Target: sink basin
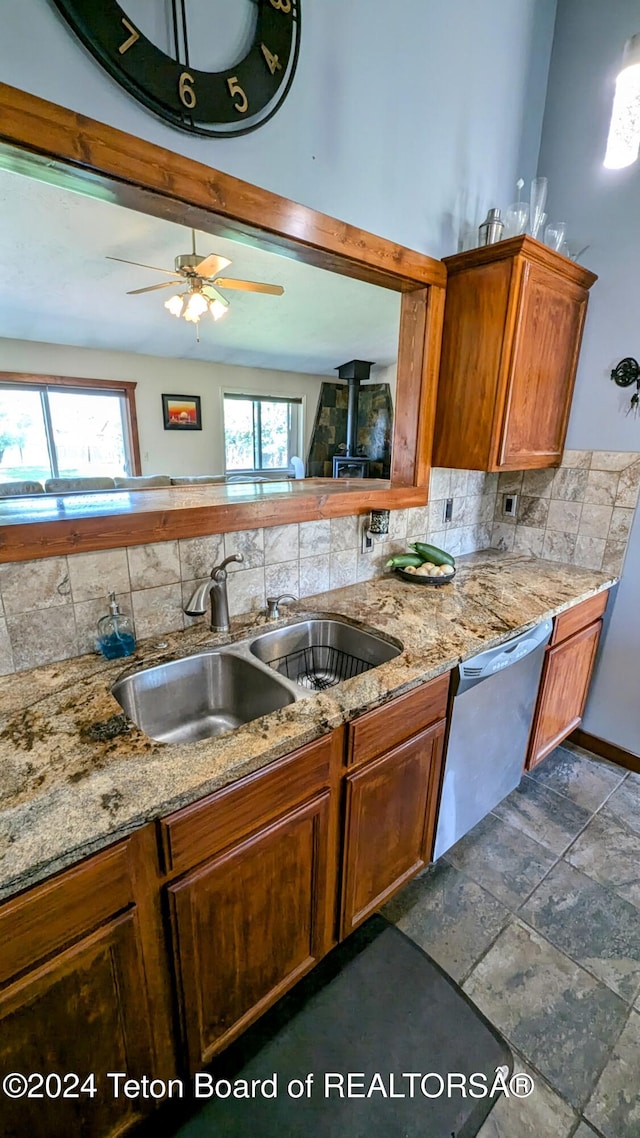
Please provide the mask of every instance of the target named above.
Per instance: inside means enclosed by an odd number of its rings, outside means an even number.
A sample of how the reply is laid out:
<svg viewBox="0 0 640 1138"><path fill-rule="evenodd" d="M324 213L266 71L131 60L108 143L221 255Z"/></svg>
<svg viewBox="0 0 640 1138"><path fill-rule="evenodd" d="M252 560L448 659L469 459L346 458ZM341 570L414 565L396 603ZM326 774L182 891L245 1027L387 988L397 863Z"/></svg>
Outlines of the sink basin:
<svg viewBox="0 0 640 1138"><path fill-rule="evenodd" d="M377 666L399 655L403 649L382 638L336 619L312 618L258 636L250 643L250 651L258 659L289 680L308 690L323 690Z"/></svg>
<svg viewBox="0 0 640 1138"><path fill-rule="evenodd" d="M227 652L209 651L142 670L125 677L114 685L112 693L131 720L151 738L166 743L189 742L215 736L295 702L295 694L267 671L241 656Z"/></svg>

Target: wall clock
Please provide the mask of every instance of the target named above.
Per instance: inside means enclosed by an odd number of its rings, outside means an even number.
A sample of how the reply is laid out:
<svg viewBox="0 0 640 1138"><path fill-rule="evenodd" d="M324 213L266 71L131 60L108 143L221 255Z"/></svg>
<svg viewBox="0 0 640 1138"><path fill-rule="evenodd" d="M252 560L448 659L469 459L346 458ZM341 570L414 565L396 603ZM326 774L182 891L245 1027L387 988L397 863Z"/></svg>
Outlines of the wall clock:
<svg viewBox="0 0 640 1138"><path fill-rule="evenodd" d="M52 0L60 12L95 58L131 95L172 125L189 132L221 137L246 133L265 123L279 108L291 87L298 58L300 36L301 0L165 0L150 5L144 0ZM220 52L227 45L227 58L220 59Z"/></svg>

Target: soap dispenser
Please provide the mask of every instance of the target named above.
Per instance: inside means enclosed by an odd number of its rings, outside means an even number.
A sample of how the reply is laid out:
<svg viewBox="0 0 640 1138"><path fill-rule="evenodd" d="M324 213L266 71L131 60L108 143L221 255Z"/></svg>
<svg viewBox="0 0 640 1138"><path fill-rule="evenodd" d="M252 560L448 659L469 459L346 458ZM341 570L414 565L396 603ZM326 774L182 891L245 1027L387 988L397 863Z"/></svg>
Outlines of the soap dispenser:
<svg viewBox="0 0 640 1138"><path fill-rule="evenodd" d="M130 656L135 650L135 637L131 619L120 611L115 592L111 592L109 596L109 613L103 616L98 622L97 649L108 659Z"/></svg>

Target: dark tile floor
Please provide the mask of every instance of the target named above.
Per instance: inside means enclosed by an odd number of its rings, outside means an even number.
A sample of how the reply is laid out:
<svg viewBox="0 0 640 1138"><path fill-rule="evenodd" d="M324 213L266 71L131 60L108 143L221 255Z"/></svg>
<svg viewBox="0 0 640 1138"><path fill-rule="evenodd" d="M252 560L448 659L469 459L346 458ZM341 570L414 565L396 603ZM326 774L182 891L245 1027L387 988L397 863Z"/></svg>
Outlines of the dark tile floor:
<svg viewBox="0 0 640 1138"><path fill-rule="evenodd" d="M384 913L436 959L512 1044L518 1069L532 1072L537 1088L528 1100L501 1099L478 1138L640 1138L640 777L576 749L560 747L465 838L386 906Z"/></svg>

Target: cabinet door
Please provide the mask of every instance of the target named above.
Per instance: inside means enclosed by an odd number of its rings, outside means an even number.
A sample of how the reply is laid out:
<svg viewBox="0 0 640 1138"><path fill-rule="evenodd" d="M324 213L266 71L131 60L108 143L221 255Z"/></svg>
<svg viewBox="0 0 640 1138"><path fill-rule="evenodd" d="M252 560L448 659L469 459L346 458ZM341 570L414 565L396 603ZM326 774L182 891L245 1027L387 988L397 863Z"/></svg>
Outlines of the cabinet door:
<svg viewBox="0 0 640 1138"><path fill-rule="evenodd" d="M527 761L527 769L534 767L577 727L582 717L586 700L602 624L600 620L557 645L547 650Z"/></svg>
<svg viewBox="0 0 640 1138"><path fill-rule="evenodd" d="M528 264L525 268L519 299L501 439L498 465L516 469L537 466L548 466L560 459L563 450L587 302L587 293L574 283L558 277L554 272L540 265Z"/></svg>
<svg viewBox="0 0 640 1138"><path fill-rule="evenodd" d="M169 888L174 927L176 960L181 986L181 1008L191 1070L199 1069L300 978L328 949L331 942L331 923L327 918L327 890L333 877L328 868L329 792L325 792L208 862Z"/></svg>
<svg viewBox="0 0 640 1138"><path fill-rule="evenodd" d="M343 861L342 936L346 935L424 866L430 858L435 824L435 811L442 757L444 725L441 721L346 778L346 829Z"/></svg>
<svg viewBox="0 0 640 1138"><path fill-rule="evenodd" d="M114 1096L106 1072L128 1072L132 1078L154 1074L144 971L142 965L136 913L131 911L5 989L0 996L0 1071L4 1074L78 1075L81 1085L92 1072L96 1077L97 1092L93 1099L68 1080L61 1089L79 1094L77 1098L47 1097L12 1100L4 1095L0 1117L1 1138L70 1138L73 1134L87 1138L117 1138L143 1117L139 1103Z"/></svg>

